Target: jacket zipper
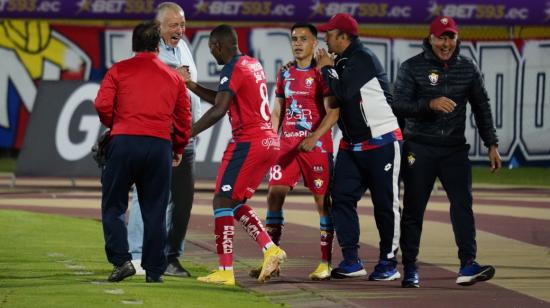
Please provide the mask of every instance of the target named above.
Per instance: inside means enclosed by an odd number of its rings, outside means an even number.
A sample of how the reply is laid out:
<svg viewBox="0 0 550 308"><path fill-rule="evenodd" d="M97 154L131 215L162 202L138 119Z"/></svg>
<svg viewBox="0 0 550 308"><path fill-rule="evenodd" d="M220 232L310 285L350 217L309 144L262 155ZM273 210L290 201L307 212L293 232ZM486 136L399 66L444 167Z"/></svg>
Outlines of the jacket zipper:
<svg viewBox="0 0 550 308"><path fill-rule="evenodd" d="M445 61L443 69L444 73L444 96L447 97L448 97L448 84L447 80L448 74L448 63L446 62ZM444 123L447 123L447 116L445 113L444 118ZM444 135L444 129L441 129L441 135Z"/></svg>

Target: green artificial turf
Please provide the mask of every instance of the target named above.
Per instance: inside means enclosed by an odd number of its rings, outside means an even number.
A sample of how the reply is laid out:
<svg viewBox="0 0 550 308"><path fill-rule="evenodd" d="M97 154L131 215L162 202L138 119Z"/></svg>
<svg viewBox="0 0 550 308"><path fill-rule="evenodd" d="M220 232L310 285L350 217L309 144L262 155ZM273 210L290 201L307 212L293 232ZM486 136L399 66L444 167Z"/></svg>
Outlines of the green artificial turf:
<svg viewBox="0 0 550 308"><path fill-rule="evenodd" d="M104 252L102 228L98 221L18 211L0 210L0 307L120 307L124 305L148 307L280 307L269 302L259 294L250 292L238 287L210 285L197 282L195 278L185 278L165 277L164 284L146 284L143 276L133 276L119 283L107 283L106 278L113 269L106 260ZM207 274L207 270L199 265L184 262L184 266L197 276Z"/></svg>
<svg viewBox="0 0 550 308"><path fill-rule="evenodd" d="M489 167L474 167L472 175L474 184L486 184L503 185L526 186L543 186L550 187L550 168L537 168L523 167L511 169L503 168L494 173L491 173Z"/></svg>

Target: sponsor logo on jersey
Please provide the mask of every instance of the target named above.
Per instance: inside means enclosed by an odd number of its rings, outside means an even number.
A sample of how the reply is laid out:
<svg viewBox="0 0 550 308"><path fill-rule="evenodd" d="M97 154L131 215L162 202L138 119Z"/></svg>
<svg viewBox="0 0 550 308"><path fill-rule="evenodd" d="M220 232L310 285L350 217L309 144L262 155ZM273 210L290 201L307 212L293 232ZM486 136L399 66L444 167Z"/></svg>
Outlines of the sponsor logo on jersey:
<svg viewBox="0 0 550 308"><path fill-rule="evenodd" d="M266 147L268 149L272 147L279 148L280 146L280 141L278 137L276 138L267 138L262 140L262 146Z"/></svg>
<svg viewBox="0 0 550 308"><path fill-rule="evenodd" d="M313 168L313 172L318 173L322 173L324 171L324 167L320 165L314 165Z"/></svg>
<svg viewBox="0 0 550 308"><path fill-rule="evenodd" d="M407 161L409 166L412 166L415 162L415 157L414 153L410 152L407 155Z"/></svg>
<svg viewBox="0 0 550 308"><path fill-rule="evenodd" d="M227 185L223 185L221 188L222 191L226 192L231 190L232 189L231 185L225 184Z"/></svg>
<svg viewBox="0 0 550 308"><path fill-rule="evenodd" d="M311 134L310 133L309 131L295 131L291 132L283 132L283 136L286 138L301 138L306 137ZM286 123L289 124L291 123Z"/></svg>
<svg viewBox="0 0 550 308"><path fill-rule="evenodd" d="M229 80L228 77L224 76L220 81L220 85L222 85L228 81Z"/></svg>
<svg viewBox="0 0 550 308"><path fill-rule="evenodd" d="M324 182L322 179L319 178L314 180L314 185L316 189L320 189L322 186Z"/></svg>
<svg viewBox="0 0 550 308"><path fill-rule="evenodd" d="M384 167L384 171L386 171L386 172L390 170L392 168L392 164L390 163L389 163Z"/></svg>

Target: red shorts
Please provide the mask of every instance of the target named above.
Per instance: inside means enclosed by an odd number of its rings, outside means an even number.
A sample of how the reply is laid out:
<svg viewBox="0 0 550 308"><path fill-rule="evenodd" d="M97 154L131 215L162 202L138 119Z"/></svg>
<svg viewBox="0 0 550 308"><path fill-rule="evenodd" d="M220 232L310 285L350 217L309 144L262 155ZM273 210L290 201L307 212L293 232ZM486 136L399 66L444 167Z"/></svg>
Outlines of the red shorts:
<svg viewBox="0 0 550 308"><path fill-rule="evenodd" d="M280 146L278 137L267 137L265 138L242 142L233 142L229 143L224 153L220 167L218 171L216 185L216 194L228 197L235 201L243 202L251 197L266 175L268 170L276 161L279 154Z"/></svg>
<svg viewBox="0 0 550 308"><path fill-rule="evenodd" d="M279 157L277 164L273 165L270 170L270 177L269 186L277 185L288 186L293 188L296 184L302 175L303 177L305 186L314 194L323 195L328 190L332 167L332 153L322 153L317 151L313 152L304 152L298 151L295 147L289 151L282 153Z"/></svg>

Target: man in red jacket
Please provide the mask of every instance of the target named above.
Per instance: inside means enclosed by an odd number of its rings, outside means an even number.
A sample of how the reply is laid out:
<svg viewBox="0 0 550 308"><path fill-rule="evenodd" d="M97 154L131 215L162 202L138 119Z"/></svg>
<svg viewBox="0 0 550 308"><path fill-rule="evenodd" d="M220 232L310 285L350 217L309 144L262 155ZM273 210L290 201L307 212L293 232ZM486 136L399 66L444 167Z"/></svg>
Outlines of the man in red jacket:
<svg viewBox="0 0 550 308"><path fill-rule="evenodd" d="M124 221L124 215L128 206L128 192L131 186L136 183L144 224L144 239L142 263L146 271L146 282L162 282L161 276L166 267L166 258L164 251L166 238L165 215L169 192L172 166L177 166L181 161L183 151L189 140L191 119L190 104L184 80L175 70L171 69L157 58L160 36L158 26L151 22L140 24L133 29L132 48L136 55L132 58L116 64L106 73L95 101L95 106L102 124L111 129L111 139L107 148L107 162L102 174L102 218L107 258L115 267L108 280L115 283L135 274L128 249L127 230Z"/></svg>

